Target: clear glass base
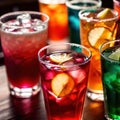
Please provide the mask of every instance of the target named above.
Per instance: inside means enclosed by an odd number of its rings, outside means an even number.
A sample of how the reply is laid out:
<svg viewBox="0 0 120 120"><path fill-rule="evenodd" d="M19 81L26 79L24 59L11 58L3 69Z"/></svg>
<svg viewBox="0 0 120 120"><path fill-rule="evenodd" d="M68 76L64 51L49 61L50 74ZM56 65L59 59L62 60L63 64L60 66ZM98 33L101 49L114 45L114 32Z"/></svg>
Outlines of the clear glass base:
<svg viewBox="0 0 120 120"><path fill-rule="evenodd" d="M41 88L39 84L31 88L21 88L15 87L11 85L9 85L10 93L10 94L19 98L28 98L37 94L37 92L38 94Z"/></svg>
<svg viewBox="0 0 120 120"><path fill-rule="evenodd" d="M95 93L88 90L87 93L87 97L92 100L95 101L103 101L104 99L103 93Z"/></svg>

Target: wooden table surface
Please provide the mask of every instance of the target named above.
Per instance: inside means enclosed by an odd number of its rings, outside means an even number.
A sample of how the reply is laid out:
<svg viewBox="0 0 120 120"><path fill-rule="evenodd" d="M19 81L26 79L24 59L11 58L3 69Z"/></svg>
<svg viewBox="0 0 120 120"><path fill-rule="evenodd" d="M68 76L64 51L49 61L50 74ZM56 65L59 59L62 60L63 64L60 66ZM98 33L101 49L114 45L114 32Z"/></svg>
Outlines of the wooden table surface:
<svg viewBox="0 0 120 120"><path fill-rule="evenodd" d="M7 84L7 79L6 75L5 66L3 65L1 66L0 67L0 120L47 120L46 115L44 104L43 98L42 91L36 96L35 96L31 98L24 99L16 98L12 96L10 96L9 91ZM92 101L87 98L86 99L84 108L83 119L84 120L107 120L104 117L104 103L102 102L96 102Z"/></svg>

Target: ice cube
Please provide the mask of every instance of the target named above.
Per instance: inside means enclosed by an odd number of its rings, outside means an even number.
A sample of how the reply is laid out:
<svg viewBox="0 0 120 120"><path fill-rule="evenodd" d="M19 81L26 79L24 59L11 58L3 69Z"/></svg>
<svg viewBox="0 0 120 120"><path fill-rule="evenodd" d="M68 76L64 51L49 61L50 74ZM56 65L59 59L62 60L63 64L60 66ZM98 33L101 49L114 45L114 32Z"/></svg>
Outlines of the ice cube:
<svg viewBox="0 0 120 120"><path fill-rule="evenodd" d="M55 72L51 70L52 71L47 71L45 74L45 78L46 80L50 80L53 79L54 75L55 77Z"/></svg>
<svg viewBox="0 0 120 120"><path fill-rule="evenodd" d="M26 13L22 14L18 16L17 17L18 22L19 20L19 24L25 27L30 27L31 25L31 18L30 14Z"/></svg>
<svg viewBox="0 0 120 120"><path fill-rule="evenodd" d="M83 81L86 77L87 76L85 71L84 70L79 68L78 70L70 71L69 72L70 75L75 79L76 79L76 82L79 83Z"/></svg>
<svg viewBox="0 0 120 120"><path fill-rule="evenodd" d="M39 31L44 29L45 27L45 26L42 21L38 19L34 19L32 22L33 29L36 31Z"/></svg>
<svg viewBox="0 0 120 120"><path fill-rule="evenodd" d="M19 26L20 25L18 20L11 20L13 21L9 21L8 20L7 25L12 26Z"/></svg>
<svg viewBox="0 0 120 120"><path fill-rule="evenodd" d="M69 60L64 62L63 61L62 65L67 66L74 66L74 61L73 60Z"/></svg>
<svg viewBox="0 0 120 120"><path fill-rule="evenodd" d="M75 70L79 69L79 66L77 65L75 65L75 61L72 59L67 61L66 61L61 64L60 64L62 69L65 70Z"/></svg>
<svg viewBox="0 0 120 120"><path fill-rule="evenodd" d="M24 33L26 33L30 31L30 30L26 28L22 28L22 30L21 28L19 32Z"/></svg>
<svg viewBox="0 0 120 120"><path fill-rule="evenodd" d="M42 21L38 19L34 19L33 22L33 26L38 26L36 25L40 26L42 23Z"/></svg>

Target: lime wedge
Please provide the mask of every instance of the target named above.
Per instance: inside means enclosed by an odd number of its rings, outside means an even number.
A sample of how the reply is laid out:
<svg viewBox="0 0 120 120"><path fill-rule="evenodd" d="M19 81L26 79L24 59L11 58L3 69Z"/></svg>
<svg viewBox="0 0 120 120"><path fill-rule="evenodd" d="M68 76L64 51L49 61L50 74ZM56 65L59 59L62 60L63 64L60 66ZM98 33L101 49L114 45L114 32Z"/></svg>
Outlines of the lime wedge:
<svg viewBox="0 0 120 120"><path fill-rule="evenodd" d="M60 63L59 64L69 60L73 58L69 55L71 54L63 53L54 53L56 54L51 54L50 56L50 60L56 63Z"/></svg>
<svg viewBox="0 0 120 120"><path fill-rule="evenodd" d="M57 74L53 79L51 83L52 90L54 94L58 97L64 97L66 95L70 94L73 89L75 84L73 78L68 75L69 74L63 73L59 73L61 74Z"/></svg>
<svg viewBox="0 0 120 120"><path fill-rule="evenodd" d="M117 50L110 55L109 56L108 58L119 61L120 59L120 48L117 49Z"/></svg>
<svg viewBox="0 0 120 120"><path fill-rule="evenodd" d="M97 18L103 19L106 18L110 18L114 16L114 15L110 9L108 8L105 9L99 13L98 12Z"/></svg>

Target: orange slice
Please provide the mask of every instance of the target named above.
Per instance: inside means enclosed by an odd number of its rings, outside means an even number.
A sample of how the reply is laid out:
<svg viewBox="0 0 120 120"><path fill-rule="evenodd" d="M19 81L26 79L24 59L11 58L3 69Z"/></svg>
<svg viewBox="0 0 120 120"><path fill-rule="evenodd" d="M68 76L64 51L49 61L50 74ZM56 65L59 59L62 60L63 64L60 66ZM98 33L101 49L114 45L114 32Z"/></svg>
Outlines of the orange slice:
<svg viewBox="0 0 120 120"><path fill-rule="evenodd" d="M112 33L109 29L102 27L96 27L92 29L91 29L89 33L88 34L88 40L91 46L92 46L98 49L102 43L106 41L107 40L112 40Z"/></svg>
<svg viewBox="0 0 120 120"><path fill-rule="evenodd" d="M73 58L69 55L71 54L63 53L55 53L50 55L50 60L56 63L59 63L60 64Z"/></svg>
<svg viewBox="0 0 120 120"><path fill-rule="evenodd" d="M58 97L63 97L69 94L70 94L73 89L75 84L73 78L68 75L69 74L63 73L59 73L61 74L57 74L53 79L51 83L52 90L54 94Z"/></svg>

